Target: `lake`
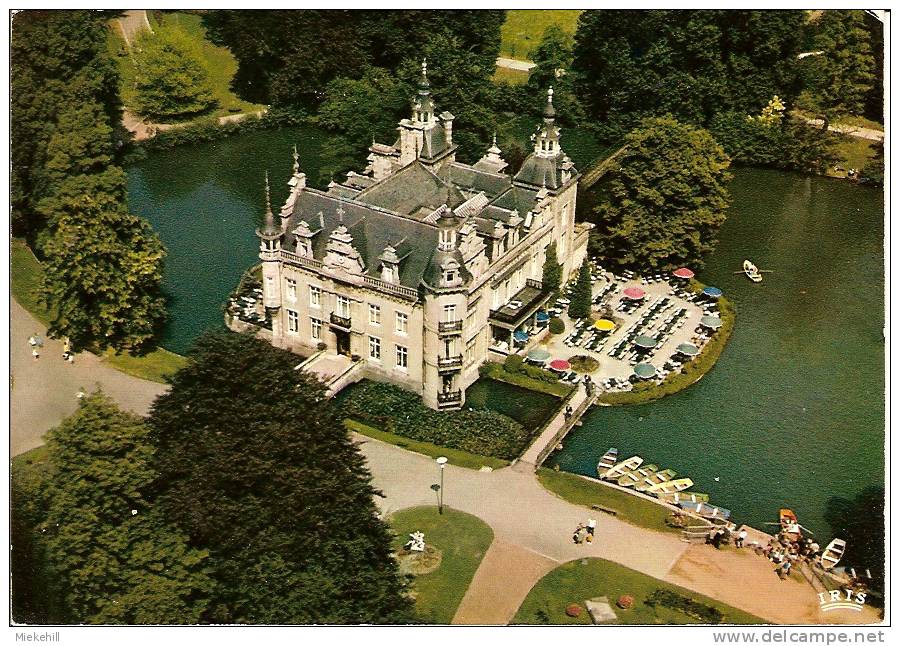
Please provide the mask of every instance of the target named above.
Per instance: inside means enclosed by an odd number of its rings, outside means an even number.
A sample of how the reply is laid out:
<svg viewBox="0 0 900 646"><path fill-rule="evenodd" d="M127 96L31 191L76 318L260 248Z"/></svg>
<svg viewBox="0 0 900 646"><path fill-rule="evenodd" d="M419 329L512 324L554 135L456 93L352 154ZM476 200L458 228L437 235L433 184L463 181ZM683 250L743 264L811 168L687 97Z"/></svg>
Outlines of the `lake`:
<svg viewBox="0 0 900 646"><path fill-rule="evenodd" d="M883 205L881 191L829 179L754 169L736 169L730 186L733 202L717 248L698 278L723 289L739 308L736 330L717 367L684 393L642 406L594 409L553 460L566 470L590 475L598 458L610 445L668 467L694 479L696 490L708 492L715 503L733 510L735 519L758 526L776 519L779 506L793 507L806 527L827 536L824 514L830 496L854 497L864 486L884 483L884 320ZM156 152L129 168L130 208L150 221L169 251L164 277L172 314L162 345L182 353L203 329L222 325L222 305L244 271L258 260L255 232L264 210L263 173L269 170L275 212L287 194L293 144L298 143L301 167L319 187L323 133L307 127L250 133L211 143ZM761 284L751 284L739 271L744 257L769 270Z"/></svg>

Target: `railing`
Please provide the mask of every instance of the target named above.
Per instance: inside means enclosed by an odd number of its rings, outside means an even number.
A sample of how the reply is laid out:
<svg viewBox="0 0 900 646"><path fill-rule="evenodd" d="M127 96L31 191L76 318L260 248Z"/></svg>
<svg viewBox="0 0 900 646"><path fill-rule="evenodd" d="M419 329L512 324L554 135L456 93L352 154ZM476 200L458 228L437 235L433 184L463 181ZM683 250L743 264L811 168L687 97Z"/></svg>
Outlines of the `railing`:
<svg viewBox="0 0 900 646"><path fill-rule="evenodd" d="M452 333L461 332L463 327L463 320L457 320L455 321L451 321L439 322L438 329L439 333Z"/></svg>
<svg viewBox="0 0 900 646"><path fill-rule="evenodd" d="M281 259L312 269L320 269L324 266L323 262L314 258L299 255L289 251L281 250Z"/></svg>
<svg viewBox="0 0 900 646"><path fill-rule="evenodd" d="M438 357L437 361L439 370L450 370L461 369L463 364L463 359L462 354L450 357Z"/></svg>
<svg viewBox="0 0 900 646"><path fill-rule="evenodd" d="M351 328L351 319L348 317L341 316L333 312L330 315L330 320L331 324L345 329L349 331Z"/></svg>
<svg viewBox="0 0 900 646"><path fill-rule="evenodd" d="M461 390L454 390L456 391L439 392L437 398L438 403L442 405L445 404L452 404L460 402L462 398L462 394Z"/></svg>
<svg viewBox="0 0 900 646"><path fill-rule="evenodd" d="M543 285L541 281L535 279L527 278L526 281L526 286L534 288L543 291Z"/></svg>
<svg viewBox="0 0 900 646"><path fill-rule="evenodd" d="M368 285L387 292L413 301L418 300L418 290L400 285L385 282L379 279L364 275L363 280L364 284Z"/></svg>

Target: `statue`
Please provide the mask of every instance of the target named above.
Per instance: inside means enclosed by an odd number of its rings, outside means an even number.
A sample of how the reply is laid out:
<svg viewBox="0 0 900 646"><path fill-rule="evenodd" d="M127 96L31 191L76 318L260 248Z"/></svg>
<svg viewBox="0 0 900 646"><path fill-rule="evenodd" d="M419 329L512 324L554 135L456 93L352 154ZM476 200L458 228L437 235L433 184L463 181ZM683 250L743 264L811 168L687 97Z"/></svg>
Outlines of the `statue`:
<svg viewBox="0 0 900 646"><path fill-rule="evenodd" d="M406 549L412 552L425 552L425 537L423 532L418 531L409 534L410 539L404 546Z"/></svg>

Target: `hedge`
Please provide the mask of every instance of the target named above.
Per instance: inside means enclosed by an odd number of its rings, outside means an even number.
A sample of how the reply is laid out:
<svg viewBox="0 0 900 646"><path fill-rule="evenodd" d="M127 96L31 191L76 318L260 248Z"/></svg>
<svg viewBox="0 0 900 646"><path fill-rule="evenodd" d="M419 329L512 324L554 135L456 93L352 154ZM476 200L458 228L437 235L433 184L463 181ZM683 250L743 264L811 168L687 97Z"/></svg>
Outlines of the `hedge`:
<svg viewBox="0 0 900 646"><path fill-rule="evenodd" d="M526 449L532 436L521 424L506 416L492 411L470 410L439 412L425 406L418 395L390 384L364 380L346 390L338 403L344 416L369 424L385 431L412 439L481 455L508 460L514 459Z"/></svg>
<svg viewBox="0 0 900 646"><path fill-rule="evenodd" d="M479 374L484 377L501 381L535 391L559 397L564 397L570 393L574 386L560 381L554 373L536 366L519 363L519 369L506 367L505 365L493 362L484 362L479 369Z"/></svg>

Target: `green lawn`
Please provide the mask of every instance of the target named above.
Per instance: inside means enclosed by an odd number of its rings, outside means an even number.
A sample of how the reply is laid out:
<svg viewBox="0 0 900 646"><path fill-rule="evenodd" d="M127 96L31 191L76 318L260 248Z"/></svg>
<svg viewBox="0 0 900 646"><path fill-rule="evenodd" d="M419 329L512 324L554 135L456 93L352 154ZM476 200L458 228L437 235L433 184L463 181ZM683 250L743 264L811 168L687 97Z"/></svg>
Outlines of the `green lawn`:
<svg viewBox="0 0 900 646"><path fill-rule="evenodd" d="M642 527L659 531L678 531L665 523L671 512L665 507L639 497L572 474L541 467L538 472L538 479L546 489L569 502L589 508L596 504L617 511L617 519Z"/></svg>
<svg viewBox="0 0 900 646"><path fill-rule="evenodd" d="M495 83L507 83L511 85L521 85L527 83L530 75L528 71L512 69L496 66L493 79Z"/></svg>
<svg viewBox="0 0 900 646"><path fill-rule="evenodd" d="M542 578L532 589L513 619L513 624L591 624L591 619L583 605L582 614L575 619L566 615L565 608L572 603L582 604L586 600L605 595L613 606L621 595L630 594L636 602L629 610L614 609L618 617L617 624L634 624L657 625L702 623L697 619L673 608L647 605L644 601L658 589L670 591L719 610L723 615L722 624L758 624L767 622L757 617L694 592L664 582L604 559L591 558L572 561L558 567Z"/></svg>
<svg viewBox="0 0 900 646"><path fill-rule="evenodd" d="M501 28L501 56L525 60L530 60L530 53L539 44L546 28L553 24L557 24L568 33L574 35L581 10L508 10L505 22Z"/></svg>
<svg viewBox="0 0 900 646"><path fill-rule="evenodd" d="M158 12L148 11L152 24L181 31L197 43L201 60L209 75L214 96L218 102L217 108L203 117L216 117L262 110L265 106L244 101L237 97L231 89L231 81L237 70L237 62L228 48L215 45L207 39L206 32L199 15L180 12ZM121 89L123 101L127 105L131 104L133 94L129 80L132 76L133 70L128 56L118 56L121 78ZM117 51L122 51L122 42L117 30L111 30L117 35L111 46Z"/></svg>
<svg viewBox="0 0 900 646"><path fill-rule="evenodd" d="M43 274L43 267L24 240L15 238L11 242L10 259L11 267L11 291L15 300L45 326L49 325L52 317L51 312L38 301L37 293ZM159 383L166 383L166 377L185 365L186 360L183 356L158 348L142 356L135 356L127 354L117 354L108 350L101 358L112 367L128 374Z"/></svg>
<svg viewBox="0 0 900 646"><path fill-rule="evenodd" d="M442 552L441 564L434 572L416 576L413 585L416 598L416 612L424 622L438 624L449 624L455 613L484 555L493 541L493 533L489 526L474 516L445 507L443 514L439 514L436 506L410 508L396 512L389 517L388 521L396 534L395 546L398 550L406 543L409 534L414 531L423 531L427 545L433 545Z"/></svg>
<svg viewBox="0 0 900 646"><path fill-rule="evenodd" d="M843 168L848 169L854 168L861 171L875 155L878 142L861 138L845 135L836 134L835 137L837 142L836 151L841 160L837 163ZM836 176L844 177L846 174L843 172L837 172Z"/></svg>
<svg viewBox="0 0 900 646"><path fill-rule="evenodd" d="M344 424L350 430L393 445L434 458L442 456L447 457L450 464L473 469L479 469L483 466L487 466L497 469L507 466L510 462L497 458L474 454L459 450L443 447L427 442L418 441L378 429L352 419L345 419Z"/></svg>

